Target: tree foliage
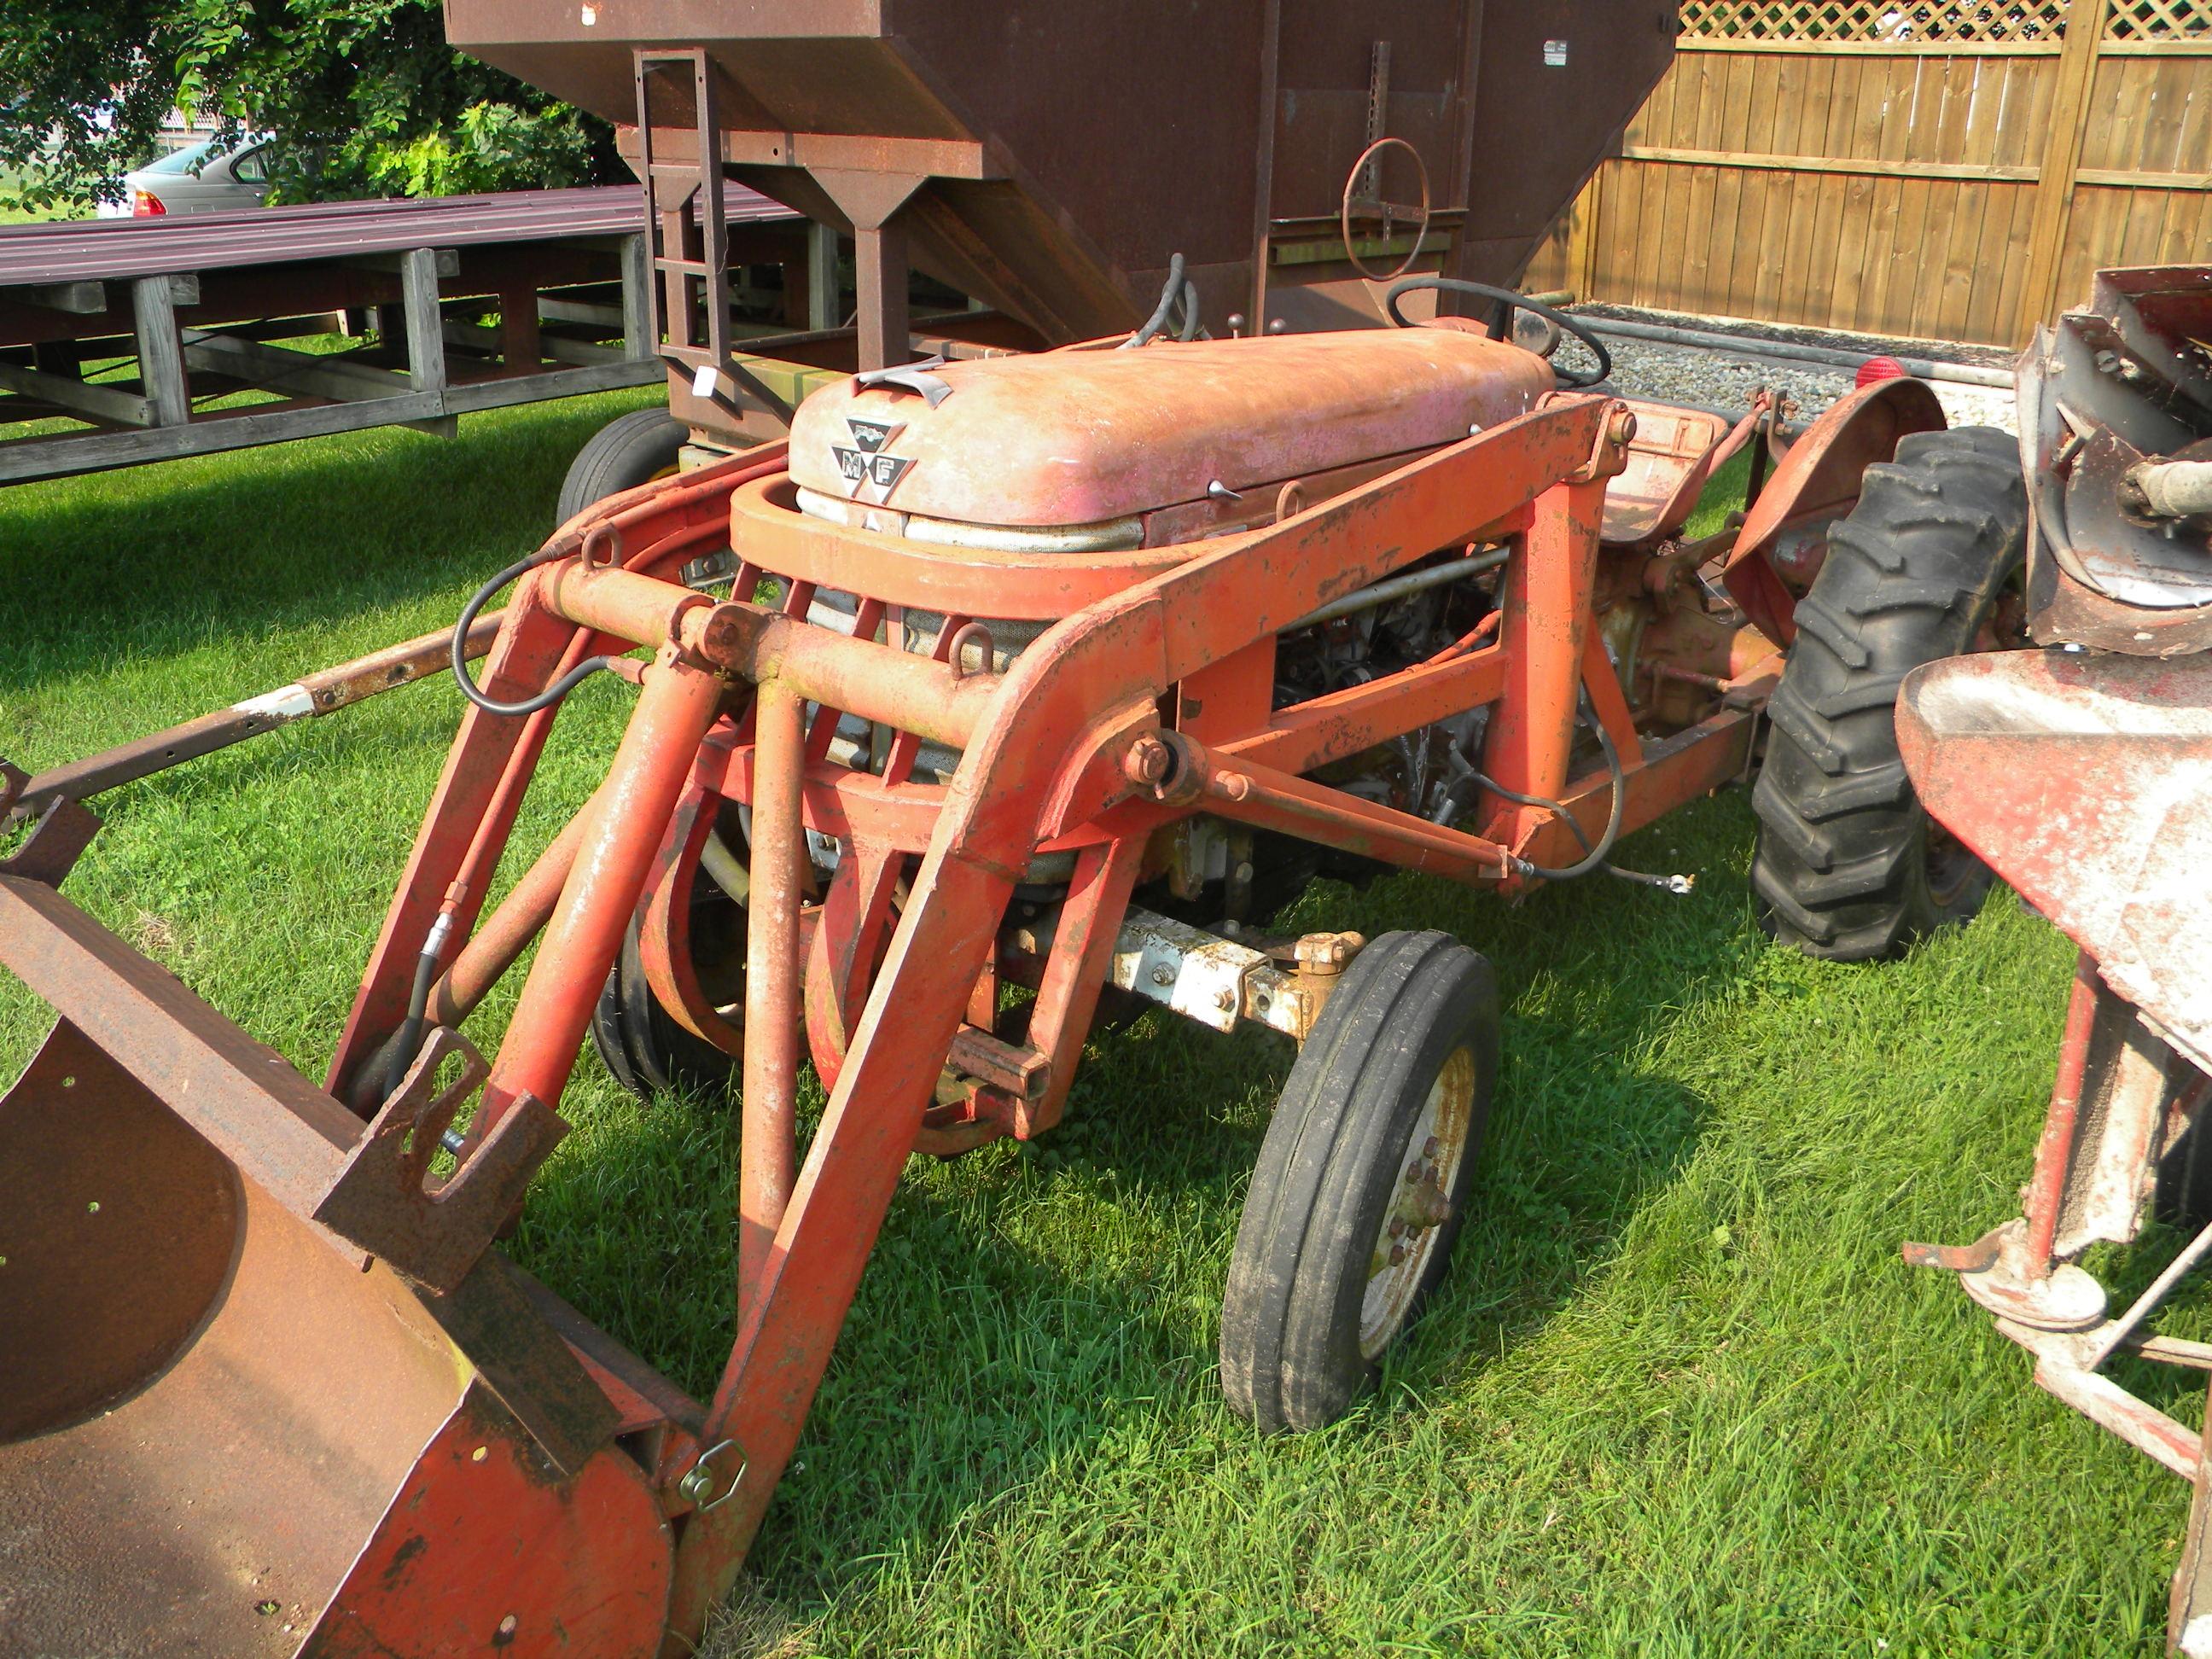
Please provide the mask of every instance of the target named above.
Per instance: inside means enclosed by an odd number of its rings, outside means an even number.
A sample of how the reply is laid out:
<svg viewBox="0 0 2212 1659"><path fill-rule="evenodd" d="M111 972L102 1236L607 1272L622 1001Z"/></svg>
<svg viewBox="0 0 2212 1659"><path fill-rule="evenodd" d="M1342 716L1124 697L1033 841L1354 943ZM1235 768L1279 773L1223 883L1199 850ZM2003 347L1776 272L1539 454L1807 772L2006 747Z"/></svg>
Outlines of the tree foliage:
<svg viewBox="0 0 2212 1659"><path fill-rule="evenodd" d="M232 141L245 132L271 133L271 200L422 194L570 185L623 178L605 125L447 46L438 0L6 0L0 3L0 168L17 175L16 195L33 205L118 198L120 174L157 154L156 130L173 106L211 116Z"/></svg>

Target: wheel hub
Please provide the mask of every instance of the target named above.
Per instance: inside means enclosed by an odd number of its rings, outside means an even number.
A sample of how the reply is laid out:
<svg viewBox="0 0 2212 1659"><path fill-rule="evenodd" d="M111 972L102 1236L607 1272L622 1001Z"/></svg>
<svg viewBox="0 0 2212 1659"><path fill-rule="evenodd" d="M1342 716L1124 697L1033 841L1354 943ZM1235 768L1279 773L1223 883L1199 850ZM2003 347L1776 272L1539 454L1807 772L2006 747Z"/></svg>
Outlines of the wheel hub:
<svg viewBox="0 0 2212 1659"><path fill-rule="evenodd" d="M1446 1057L1407 1139L1406 1166L1373 1244L1362 1304L1359 1343L1363 1355L1371 1360L1378 1357L1407 1321L1453 1209L1449 1196L1458 1182L1468 1145L1476 1086L1476 1067L1472 1050L1462 1046Z"/></svg>

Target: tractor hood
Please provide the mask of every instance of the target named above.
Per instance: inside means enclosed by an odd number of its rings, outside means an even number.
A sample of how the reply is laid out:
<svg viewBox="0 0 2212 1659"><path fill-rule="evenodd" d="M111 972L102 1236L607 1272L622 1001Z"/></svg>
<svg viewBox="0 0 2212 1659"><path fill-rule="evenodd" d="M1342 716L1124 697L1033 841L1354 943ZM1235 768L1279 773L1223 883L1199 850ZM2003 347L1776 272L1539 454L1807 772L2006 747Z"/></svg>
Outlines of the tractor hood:
<svg viewBox="0 0 2212 1659"><path fill-rule="evenodd" d="M1462 329L1420 328L1152 344L1137 349L1085 349L897 368L823 387L796 411L788 452L794 482L819 496L904 515L995 528L1060 528L1125 520L1173 506L1310 479L1326 495L1325 476L1339 470L1425 452L1528 412L1554 385L1549 363L1534 354Z"/></svg>

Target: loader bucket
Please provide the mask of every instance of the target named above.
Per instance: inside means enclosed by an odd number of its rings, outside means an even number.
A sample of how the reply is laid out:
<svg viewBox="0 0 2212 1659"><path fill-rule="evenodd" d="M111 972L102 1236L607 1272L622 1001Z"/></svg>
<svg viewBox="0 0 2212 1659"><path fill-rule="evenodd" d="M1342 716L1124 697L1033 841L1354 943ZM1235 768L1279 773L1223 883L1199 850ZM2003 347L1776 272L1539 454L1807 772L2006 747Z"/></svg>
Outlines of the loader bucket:
<svg viewBox="0 0 2212 1659"><path fill-rule="evenodd" d="M0 955L66 1013L0 1104L0 1651L16 1656L652 1653L659 1640L669 1586L668 1528L638 1465L611 1442L612 1410L493 1252L447 1295L434 1296L280 1197L297 1176L217 1149L307 1081L171 980L169 1009L149 1012L149 963L107 980L70 951L97 928L56 894L0 879ZM207 1134L170 1096L200 1111L215 1092L205 1053L221 1050L240 1066ZM128 1064L84 1028L128 1018ZM70 918L70 928L44 934L37 908Z"/></svg>

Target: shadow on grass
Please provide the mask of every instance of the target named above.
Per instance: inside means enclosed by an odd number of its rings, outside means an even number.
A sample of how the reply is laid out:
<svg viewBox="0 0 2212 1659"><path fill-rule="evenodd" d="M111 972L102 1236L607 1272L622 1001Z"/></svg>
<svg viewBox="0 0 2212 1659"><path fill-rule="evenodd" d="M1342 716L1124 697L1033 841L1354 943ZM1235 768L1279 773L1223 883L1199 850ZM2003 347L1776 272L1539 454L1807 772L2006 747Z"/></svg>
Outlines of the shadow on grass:
<svg viewBox="0 0 2212 1659"><path fill-rule="evenodd" d="M91 477L14 486L0 495L0 603L13 647L0 656L0 690L32 688L63 677L110 668L120 656L165 656L234 638L257 640L275 629L350 620L367 611L460 590L517 556L550 526L559 483L578 447L613 414L641 400L631 395L466 417L460 441L391 428L158 465Z"/></svg>
<svg viewBox="0 0 2212 1659"><path fill-rule="evenodd" d="M1030 1146L1003 1143L948 1164L910 1164L848 1318L795 1461L752 1559L762 1591L786 1603L819 1605L895 1560L927 1565L980 1515L1054 1468L1105 1453L1162 1412L1200 1414L1199 1434L1249 1435L1219 1404L1214 1373L1219 1295L1245 1187L1292 1053L1258 1033L1223 1038L1157 1014L1093 1041L1061 1127ZM1496 957L1505 996L1505 1063L1470 1221L1431 1312L1389 1364L1379 1401L1342 1432L1390 1436L1392 1417L1539 1329L1610 1254L1648 1194L1669 1182L1694 1150L1706 1104L1642 1062L1671 1018L1742 973L1753 953L1727 884L1747 854L1747 816L1737 802L1698 806L1696 824L1638 853L1652 867L1686 867L1666 851L1691 844L1720 896L1688 906L1619 884L1543 894L1517 911L1427 878L1390 877L1363 890L1319 883L1293 903L1286 920L1305 927L1445 927ZM537 1183L518 1252L524 1263L700 1397L712 1389L730 1340L736 1139L732 1103L673 1099L644 1109L602 1093Z"/></svg>

